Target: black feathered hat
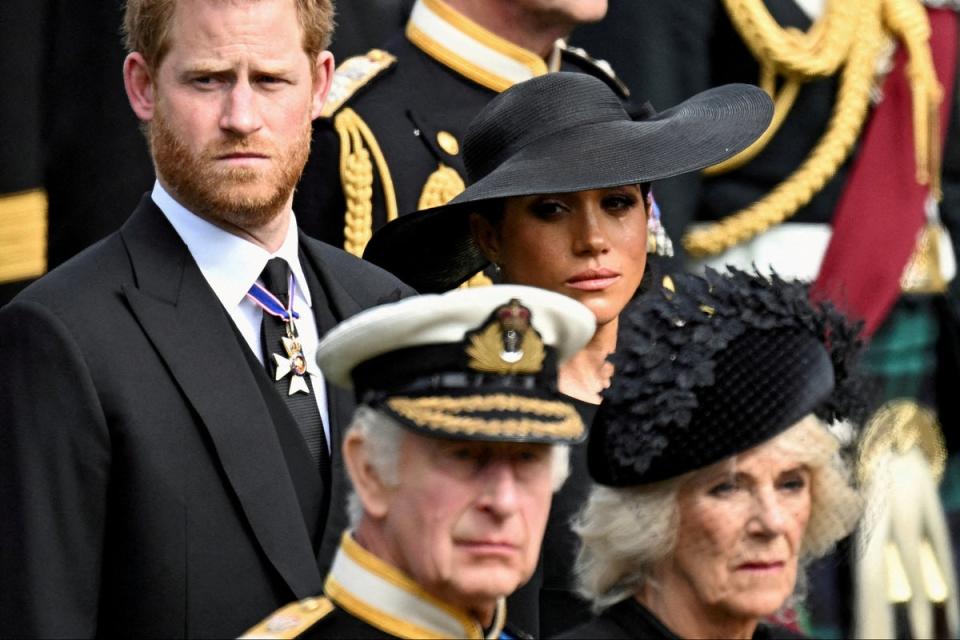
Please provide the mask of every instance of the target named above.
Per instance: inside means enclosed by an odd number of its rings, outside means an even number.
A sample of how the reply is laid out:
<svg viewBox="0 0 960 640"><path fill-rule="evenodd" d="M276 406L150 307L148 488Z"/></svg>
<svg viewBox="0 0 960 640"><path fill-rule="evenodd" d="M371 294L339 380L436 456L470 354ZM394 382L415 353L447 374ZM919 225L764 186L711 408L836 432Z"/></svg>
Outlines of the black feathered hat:
<svg viewBox="0 0 960 640"><path fill-rule="evenodd" d="M859 396L851 371L860 346L859 325L853 326L830 303L812 304L805 283L743 272L730 267L725 275L707 268L705 277L683 275L675 277L673 290L666 288L636 299L621 315L617 351L612 358L616 371L592 425L588 447L589 472L596 482L610 486L631 486L667 479L706 466L769 440L812 412L827 420L845 417L856 408Z"/></svg>
<svg viewBox="0 0 960 640"><path fill-rule="evenodd" d="M404 215L377 231L365 249L364 258L390 271L423 293L450 290L489 264L472 239L468 216L480 203L507 197L546 193L562 193L649 182L695 171L729 158L756 140L767 128L774 110L769 96L755 85L728 84L699 93L678 105L655 114L650 108L643 117L631 118L614 92L602 81L586 74L561 72L548 74L517 84L492 99L471 122L464 137L463 157L469 186L448 204Z"/></svg>

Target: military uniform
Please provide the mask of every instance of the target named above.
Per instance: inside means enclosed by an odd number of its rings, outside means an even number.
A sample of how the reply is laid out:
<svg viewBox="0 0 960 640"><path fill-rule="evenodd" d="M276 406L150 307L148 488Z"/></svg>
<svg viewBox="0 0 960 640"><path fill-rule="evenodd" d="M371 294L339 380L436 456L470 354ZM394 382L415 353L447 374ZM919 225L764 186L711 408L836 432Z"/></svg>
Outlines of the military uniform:
<svg viewBox="0 0 960 640"><path fill-rule="evenodd" d="M468 614L440 601L426 593L410 578L364 549L355 541L350 533L345 533L324 588L325 596L307 599L284 607L248 631L243 638L477 638L523 638L528 636L516 630L505 628L506 606L503 600L499 601L492 628L485 630Z"/></svg>
<svg viewBox="0 0 960 640"><path fill-rule="evenodd" d="M603 64L592 60L581 51L558 43L548 60L503 39L458 14L440 0L418 0L406 28L383 47L340 63L324 112L314 124L312 152L295 196L294 209L307 233L359 255L373 230L404 213L445 203L464 188L464 172L460 154L460 140L471 118L496 94L520 81L558 69L583 71L605 79L626 99L628 91Z"/></svg>
<svg viewBox="0 0 960 640"><path fill-rule="evenodd" d="M0 5L0 74L9 84L10 89L0 99L0 306L34 278L46 271L46 193L40 188L43 180L42 141L41 133L43 84L40 71L44 41L45 11L39 10L34 0L11 0Z"/></svg>
<svg viewBox="0 0 960 640"><path fill-rule="evenodd" d="M154 181L153 167L144 138L128 102L120 72L126 53L119 33L124 0L99 0L84 4L82 10L70 0L6 0L0 4L0 76L11 83L0 99L0 305L6 302L24 285L119 228Z"/></svg>
<svg viewBox="0 0 960 640"><path fill-rule="evenodd" d="M317 362L330 383L352 388L360 403L351 433L345 441L344 456L363 509L369 508L362 488L367 481L355 471L362 463L352 454L370 446L365 429L388 430L391 424L419 435L416 441L395 441L390 445L429 456L416 460L431 477L428 483L404 483L407 455L397 459L397 481L380 514L363 513L353 526L371 550L364 549L350 530L343 535L323 587L324 598L286 607L247 633L252 637L284 631L291 637L513 638L528 637L531 628L511 610L510 619L518 628L503 632L512 585L487 596L465 594L466 586L408 566L405 570L375 553L392 539L404 556L416 552L429 567L441 561L433 552L450 559L449 571L468 568L474 571L492 567L493 558L477 559L457 541L467 530L437 517L455 507L457 523L482 522L468 527L480 540L516 544L510 569L517 581L530 579L549 508L548 486L555 490L558 447L584 442L588 429L571 400L556 390L557 365L582 349L593 335L595 320L588 308L565 296L532 287L500 285L456 290L437 296L420 296L352 317L326 335L317 350ZM505 502L490 494L501 478L487 473L488 465L514 465L514 451L499 443L527 443L550 456L533 463L527 480L516 482L517 495L529 497L525 506L511 498ZM468 467L453 461L456 455L436 451L450 442L481 443ZM407 548L412 539L395 533L403 527L438 543L430 548ZM433 483L462 482L463 496L433 494ZM465 609L472 600L491 608L491 620L478 620L476 612ZM422 509L409 502L420 495ZM520 612L535 616L535 608Z"/></svg>

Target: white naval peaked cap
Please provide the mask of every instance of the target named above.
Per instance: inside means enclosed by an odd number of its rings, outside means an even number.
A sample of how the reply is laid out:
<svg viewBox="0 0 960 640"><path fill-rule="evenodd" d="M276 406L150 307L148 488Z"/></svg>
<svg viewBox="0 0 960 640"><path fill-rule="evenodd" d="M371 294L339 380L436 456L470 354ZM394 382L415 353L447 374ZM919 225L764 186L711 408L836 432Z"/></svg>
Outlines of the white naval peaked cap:
<svg viewBox="0 0 960 640"><path fill-rule="evenodd" d="M497 309L515 300L530 311L530 324L540 336L544 344L556 350L558 364L580 351L594 335L596 327L595 316L586 306L567 296L539 288L519 285L493 285L485 287L458 289L441 294L419 295L366 310L340 323L324 337L318 348L316 358L325 377L333 383L348 388L354 385L350 374L357 365L390 352L417 346L450 343L463 343L467 334L480 328Z"/></svg>

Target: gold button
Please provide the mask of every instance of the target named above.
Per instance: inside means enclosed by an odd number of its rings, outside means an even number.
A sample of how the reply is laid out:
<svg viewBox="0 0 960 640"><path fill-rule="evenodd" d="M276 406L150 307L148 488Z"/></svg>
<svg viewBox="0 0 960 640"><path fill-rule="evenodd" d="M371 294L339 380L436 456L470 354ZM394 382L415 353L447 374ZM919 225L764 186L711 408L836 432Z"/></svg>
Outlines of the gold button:
<svg viewBox="0 0 960 640"><path fill-rule="evenodd" d="M320 606L318 601L314 598L308 598L301 601L300 605L302 610L307 612L316 610Z"/></svg>
<svg viewBox="0 0 960 640"><path fill-rule="evenodd" d="M450 133L446 131L440 131L437 135L437 141L440 147L447 153L451 155L457 155L459 151L459 144L456 138Z"/></svg>

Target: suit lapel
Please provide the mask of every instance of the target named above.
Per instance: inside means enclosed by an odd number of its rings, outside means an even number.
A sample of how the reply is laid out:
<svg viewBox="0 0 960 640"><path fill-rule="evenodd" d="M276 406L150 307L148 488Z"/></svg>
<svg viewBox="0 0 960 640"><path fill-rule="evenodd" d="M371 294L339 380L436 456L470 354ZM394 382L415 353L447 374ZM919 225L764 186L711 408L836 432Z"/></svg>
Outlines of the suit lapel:
<svg viewBox="0 0 960 640"><path fill-rule="evenodd" d="M231 322L175 231L147 196L121 231L133 265L136 287L123 287L131 308L211 437L222 467L265 554L290 587L297 599L321 592L321 575L315 563L310 539L274 426L252 373L237 342Z"/></svg>
<svg viewBox="0 0 960 640"><path fill-rule="evenodd" d="M303 265L306 271L316 278L316 282L311 282L311 286L317 285L322 287L335 323L339 323L345 319L361 311L365 308L351 295L347 288L342 285L339 276L349 275L335 273L325 261L319 251L314 250L313 244L318 242L299 232L299 245L301 249L301 257L308 263ZM323 338L322 331L319 338Z"/></svg>

